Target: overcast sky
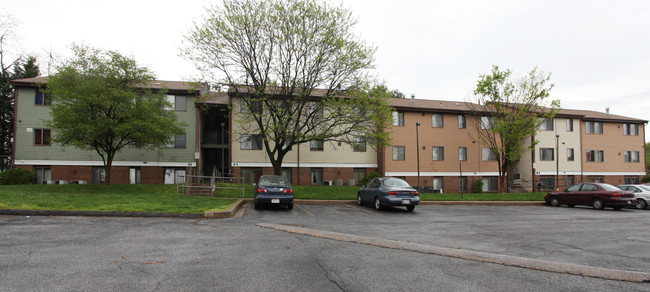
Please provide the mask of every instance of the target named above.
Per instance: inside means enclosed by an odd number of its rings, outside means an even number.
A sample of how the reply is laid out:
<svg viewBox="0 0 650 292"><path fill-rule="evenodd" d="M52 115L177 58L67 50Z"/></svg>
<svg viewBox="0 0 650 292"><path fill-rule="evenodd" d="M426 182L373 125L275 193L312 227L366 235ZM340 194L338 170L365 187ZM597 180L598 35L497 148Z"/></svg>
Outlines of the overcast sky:
<svg viewBox="0 0 650 292"><path fill-rule="evenodd" d="M630 1L558 1L554 0L536 1L492 1L344 0L342 4L358 16L357 29L362 38L377 47L376 59L377 75L392 89L397 89L409 96L415 94L416 98L463 101L469 100L479 75L489 73L492 65L513 70L513 76L520 77L535 68L551 74L551 81L556 85L551 96L560 100L563 108L603 111L609 106L612 113L650 121L650 0ZM217 1L195 0L173 1L162 0L154 1L144 0L82 1L34 0L28 1L0 0L0 7L19 21L15 41L8 45L20 52L39 56L42 72L47 73L47 56L51 51L59 58L70 56L70 43L84 43L98 48L117 50L134 58L141 64L148 65L163 80L189 80L197 74L191 62L178 56L184 34L191 28L193 21L200 19L206 6Z"/></svg>

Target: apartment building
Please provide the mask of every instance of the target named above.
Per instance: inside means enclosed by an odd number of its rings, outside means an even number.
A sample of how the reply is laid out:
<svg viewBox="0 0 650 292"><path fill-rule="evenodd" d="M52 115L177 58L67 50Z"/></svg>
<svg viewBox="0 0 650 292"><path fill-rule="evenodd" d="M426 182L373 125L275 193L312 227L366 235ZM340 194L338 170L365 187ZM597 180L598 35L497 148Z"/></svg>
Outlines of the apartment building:
<svg viewBox="0 0 650 292"><path fill-rule="evenodd" d="M395 111L390 126L392 145L375 151L372 147L354 147L345 144L315 141L296 146L284 157L282 173L297 185L321 185L326 184L353 185L370 172L376 171L383 175L403 178L411 184L434 192L451 193L471 191L475 181L482 180L484 192L498 191L498 164L488 145L482 145L478 135L483 117L470 114L471 106L464 102L412 99L390 99ZM157 81L151 84L152 89L167 88L169 98L179 119L188 124L186 134L175 137L174 143L155 150L125 149L118 153L113 164L113 183L174 183L184 174L242 177L250 184L263 174L273 174L273 169L257 133L249 133L237 122L242 114L241 99L229 93L203 92L187 83L175 81ZM554 118L543 122L538 132L524 142L539 141L534 150L526 152L510 169L508 189L512 191L546 190L581 181L601 181L614 184L637 182L645 175L645 121L612 114L579 110L562 110ZM37 183L68 182L102 183L103 177L103 163L97 154L51 143L52 130L44 127L44 120L49 119L49 99L38 87L47 83L46 77L14 80L16 86L14 157L15 166L37 172Z"/></svg>
<svg viewBox="0 0 650 292"><path fill-rule="evenodd" d="M27 169L36 173L36 183L103 183L105 171L101 157L94 151L83 151L73 147L64 147L51 142L51 137L57 133L45 126L45 120L51 119L49 114L51 102L48 96L40 90L41 86L46 86L47 77L13 80L16 92L14 134L14 166ZM199 90L184 82L172 81L157 81L149 85L154 90L167 89L167 96L178 118L188 125L184 134L174 137L174 142L156 150L124 149L115 155L112 171L112 182L118 184L139 183L152 184L175 183L179 176L190 172L197 164L196 152L198 152L197 133L197 110L194 101L199 94Z"/></svg>

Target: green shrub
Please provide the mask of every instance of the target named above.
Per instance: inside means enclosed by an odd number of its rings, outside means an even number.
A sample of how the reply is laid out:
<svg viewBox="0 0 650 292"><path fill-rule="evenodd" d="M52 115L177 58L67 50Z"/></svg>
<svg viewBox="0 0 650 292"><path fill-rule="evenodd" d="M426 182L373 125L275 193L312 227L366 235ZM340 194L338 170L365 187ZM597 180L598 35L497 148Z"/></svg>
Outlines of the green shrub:
<svg viewBox="0 0 650 292"><path fill-rule="evenodd" d="M482 193L483 185L484 185L482 180L479 179L474 182L473 193Z"/></svg>
<svg viewBox="0 0 650 292"><path fill-rule="evenodd" d="M378 173L373 171L374 172L371 172L360 180L359 184L362 185L366 185L373 179L377 177L381 177L382 176Z"/></svg>
<svg viewBox="0 0 650 292"><path fill-rule="evenodd" d="M642 183L649 183L650 181L650 174L642 178Z"/></svg>
<svg viewBox="0 0 650 292"><path fill-rule="evenodd" d="M20 168L15 168L13 169L6 170L0 173L0 185L11 185L28 184L32 184L35 178L35 174L33 172Z"/></svg>

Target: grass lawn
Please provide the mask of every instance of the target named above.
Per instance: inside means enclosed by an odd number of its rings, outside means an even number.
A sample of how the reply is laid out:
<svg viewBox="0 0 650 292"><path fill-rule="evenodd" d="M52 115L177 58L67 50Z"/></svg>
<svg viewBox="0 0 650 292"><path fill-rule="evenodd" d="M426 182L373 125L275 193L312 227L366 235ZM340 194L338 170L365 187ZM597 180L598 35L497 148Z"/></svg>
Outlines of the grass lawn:
<svg viewBox="0 0 650 292"><path fill-rule="evenodd" d="M485 193L466 193L462 195L453 193L445 194L439 194L423 193L420 200L427 201L543 201L545 193L513 193L507 194ZM294 186L294 199L337 200L356 200L356 194L360 187L352 186ZM217 191L216 197L222 197L241 198L242 195L241 190L232 190L224 189ZM245 198L253 198L255 190L253 185L245 185ZM236 184L220 183L217 187L239 187L242 185Z"/></svg>
<svg viewBox="0 0 650 292"><path fill-rule="evenodd" d="M0 186L0 209L41 210L98 211L143 212L153 212L176 213L196 214L208 211L216 211L227 210L235 201L230 199L203 197L191 197L181 194L176 194L176 185L112 185L108 186L100 185L14 185L10 186Z"/></svg>

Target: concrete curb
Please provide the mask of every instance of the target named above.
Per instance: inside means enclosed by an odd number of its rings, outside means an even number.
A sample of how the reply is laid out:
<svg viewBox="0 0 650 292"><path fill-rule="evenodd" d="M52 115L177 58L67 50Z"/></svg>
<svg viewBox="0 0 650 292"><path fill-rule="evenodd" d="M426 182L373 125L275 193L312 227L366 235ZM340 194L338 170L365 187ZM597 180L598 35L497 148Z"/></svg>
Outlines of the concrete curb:
<svg viewBox="0 0 650 292"><path fill-rule="evenodd" d="M575 264L542 260L483 252L449 248L392 240L346 234L270 223L258 223L257 226L292 233L346 242L350 242L386 248L396 249L428 254L457 258L476 261L550 272L585 276L603 279L641 283L650 282L650 273L612 269Z"/></svg>
<svg viewBox="0 0 650 292"><path fill-rule="evenodd" d="M245 199L239 199L236 203L227 210L225 211L219 211L205 212L203 216L204 218L209 219L220 219L233 217L239 209L245 202Z"/></svg>
<svg viewBox="0 0 650 292"><path fill-rule="evenodd" d="M34 216L86 216L93 217L91 216L104 217L151 217L186 218L204 218L203 214L168 213L152 212L127 212L105 211L70 211L48 210L26 210L4 209L0 209L0 215L11 215Z"/></svg>

